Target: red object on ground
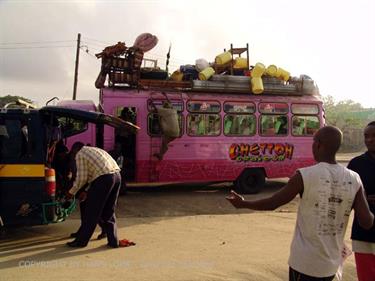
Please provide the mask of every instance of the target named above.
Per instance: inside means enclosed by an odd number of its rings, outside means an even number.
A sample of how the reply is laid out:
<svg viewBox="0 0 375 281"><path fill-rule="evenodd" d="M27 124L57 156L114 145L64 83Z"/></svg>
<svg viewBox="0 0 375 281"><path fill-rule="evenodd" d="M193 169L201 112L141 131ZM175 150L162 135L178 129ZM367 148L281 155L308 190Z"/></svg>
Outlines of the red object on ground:
<svg viewBox="0 0 375 281"><path fill-rule="evenodd" d="M121 239L123 240L119 240L119 247L127 247L136 245L136 243L128 240L126 239Z"/></svg>

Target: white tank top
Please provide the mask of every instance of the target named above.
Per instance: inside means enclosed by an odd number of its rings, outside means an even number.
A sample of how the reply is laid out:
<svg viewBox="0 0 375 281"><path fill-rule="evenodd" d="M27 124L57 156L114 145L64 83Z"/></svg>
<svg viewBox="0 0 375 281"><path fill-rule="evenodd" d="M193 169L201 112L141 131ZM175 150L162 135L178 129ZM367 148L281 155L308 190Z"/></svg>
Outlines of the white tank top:
<svg viewBox="0 0 375 281"><path fill-rule="evenodd" d="M343 247L343 241L348 221L356 193L362 185L359 175L343 166L338 164L330 164L322 162L310 167L299 169L302 176L304 188L297 215L297 220L289 258L289 266L299 272L316 277L327 277L335 274L340 263L341 251Z"/></svg>

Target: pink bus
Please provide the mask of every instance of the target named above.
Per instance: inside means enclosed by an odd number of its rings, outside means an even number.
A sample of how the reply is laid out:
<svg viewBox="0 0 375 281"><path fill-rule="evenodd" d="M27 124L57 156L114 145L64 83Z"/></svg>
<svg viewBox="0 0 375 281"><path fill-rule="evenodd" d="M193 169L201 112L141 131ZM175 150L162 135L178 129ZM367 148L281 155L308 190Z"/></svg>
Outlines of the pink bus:
<svg viewBox="0 0 375 281"><path fill-rule="evenodd" d="M112 88L106 87L101 89L99 106L104 113L120 116L128 115L128 121L132 121L142 128L136 136L127 136L109 127L104 127L104 148L109 151L114 149L116 142L122 145L122 152L126 160L125 167L126 181L137 183L162 182L183 182L234 181L236 191L243 193L257 193L267 178L289 177L299 168L314 164L311 148L313 133L324 125L324 113L320 96L311 94L264 94L260 95L225 93L214 91L198 92L179 90L164 92L148 89L144 90L125 88ZM167 96L178 113L180 128L180 137L171 142L162 161L153 155L159 151L161 143L161 133L158 116L152 105L160 107ZM87 133L81 141L94 144L93 133Z"/></svg>

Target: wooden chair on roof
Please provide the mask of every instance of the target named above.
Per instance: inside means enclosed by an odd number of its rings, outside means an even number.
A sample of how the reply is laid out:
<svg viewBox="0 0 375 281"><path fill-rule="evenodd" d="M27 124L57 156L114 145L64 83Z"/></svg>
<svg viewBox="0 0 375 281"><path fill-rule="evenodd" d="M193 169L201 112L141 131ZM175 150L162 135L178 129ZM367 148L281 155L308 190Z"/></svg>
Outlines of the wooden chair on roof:
<svg viewBox="0 0 375 281"><path fill-rule="evenodd" d="M242 68L236 68L236 70L241 70L246 71L244 70L249 70L249 52L248 43L247 43L245 48L233 48L233 44L229 45L231 46L230 51L232 55L231 66L230 70L230 74L233 75L234 73L234 64L235 60L237 57L241 58L241 55L245 53L246 53L246 67Z"/></svg>
<svg viewBox="0 0 375 281"><path fill-rule="evenodd" d="M244 71L249 70L249 51L248 44L247 42L246 47L242 48L234 48L232 43L231 42L229 51L231 54L231 61L223 65L219 65L215 64L214 67L216 73L219 74L224 72L228 72L226 73L232 75L234 74L234 70ZM240 68L234 68L234 63L236 58L241 57L245 52L246 54L246 67ZM224 49L224 52L226 52L226 49Z"/></svg>

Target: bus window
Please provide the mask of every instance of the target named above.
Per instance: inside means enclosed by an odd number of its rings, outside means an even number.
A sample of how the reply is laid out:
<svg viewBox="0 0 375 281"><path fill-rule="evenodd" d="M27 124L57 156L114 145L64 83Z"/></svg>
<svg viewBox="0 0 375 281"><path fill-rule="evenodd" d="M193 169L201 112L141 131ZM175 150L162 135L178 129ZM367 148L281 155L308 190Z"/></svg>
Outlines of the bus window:
<svg viewBox="0 0 375 281"><path fill-rule="evenodd" d="M62 132L64 132L64 133L63 137L67 137L72 136L78 134L87 130L88 126L87 122L69 117L59 117L56 125L60 127Z"/></svg>
<svg viewBox="0 0 375 281"><path fill-rule="evenodd" d="M306 115L315 115L319 113L319 109L318 105L314 104L292 104L291 109L291 110L293 114Z"/></svg>
<svg viewBox="0 0 375 281"><path fill-rule="evenodd" d="M154 113L152 113L148 115L148 131L149 135L158 136L162 135L161 134L161 130L159 121L158 114Z"/></svg>
<svg viewBox="0 0 375 281"><path fill-rule="evenodd" d="M318 130L320 126L318 117L316 116L298 116L296 115L292 117L292 134L296 136L311 136Z"/></svg>
<svg viewBox="0 0 375 281"><path fill-rule="evenodd" d="M162 135L161 130L159 119L159 117L157 113L149 113L147 122L148 126L148 134L152 136L160 136ZM182 114L178 112L179 123L180 131L180 136L182 136L183 132L183 118Z"/></svg>
<svg viewBox="0 0 375 281"><path fill-rule="evenodd" d="M269 114L284 114L288 113L288 104L284 103L260 103L259 105L259 109L260 113Z"/></svg>
<svg viewBox="0 0 375 281"><path fill-rule="evenodd" d="M157 109L163 107L163 102L167 101L165 99L163 100L148 100L147 105L149 112L147 119L147 126L148 134L151 136L161 136L162 134L160 125L159 121L159 117L157 113L155 113ZM183 120L184 120L182 115L183 107L183 103L182 101L170 100L170 102L175 110L177 110L179 120L180 134L180 138L183 134Z"/></svg>
<svg viewBox="0 0 375 281"><path fill-rule="evenodd" d="M224 112L229 113L236 113L240 112L245 113L254 113L255 111L255 104L251 103L239 102L225 102L224 105Z"/></svg>
<svg viewBox="0 0 375 281"><path fill-rule="evenodd" d="M224 135L248 136L256 134L255 133L256 127L256 120L254 115L243 115L229 114L224 117Z"/></svg>
<svg viewBox="0 0 375 281"><path fill-rule="evenodd" d="M293 114L292 121L292 134L296 136L311 136L319 129L320 125L318 116L316 116L319 112L319 107L315 104L292 104L291 109Z"/></svg>
<svg viewBox="0 0 375 281"><path fill-rule="evenodd" d="M191 136L216 136L220 135L221 129L221 118L219 114L189 114L187 117L187 134Z"/></svg>
<svg viewBox="0 0 375 281"><path fill-rule="evenodd" d="M5 120L4 123L2 133L0 137L1 145L0 158L3 160L9 158L20 158L22 149L22 139L21 122L18 120Z"/></svg>
<svg viewBox="0 0 375 281"><path fill-rule="evenodd" d="M271 136L286 135L288 131L288 120L286 115L270 115L262 114L260 118L260 134L266 136Z"/></svg>
<svg viewBox="0 0 375 281"><path fill-rule="evenodd" d="M154 111L155 108L159 108L163 107L163 102L166 100L148 100L147 106L149 111ZM183 110L183 102L180 101L170 100L170 102L172 105L174 109L176 109L178 113L182 112Z"/></svg>
<svg viewBox="0 0 375 281"><path fill-rule="evenodd" d="M220 104L219 102L215 101L188 101L187 104L187 110L190 112L195 112L214 113L219 113L221 109Z"/></svg>
<svg viewBox="0 0 375 281"><path fill-rule="evenodd" d="M27 119L7 119L5 120L1 120L0 131L0 159L3 161L13 161L18 159L30 157L31 149L29 134L29 123Z"/></svg>

